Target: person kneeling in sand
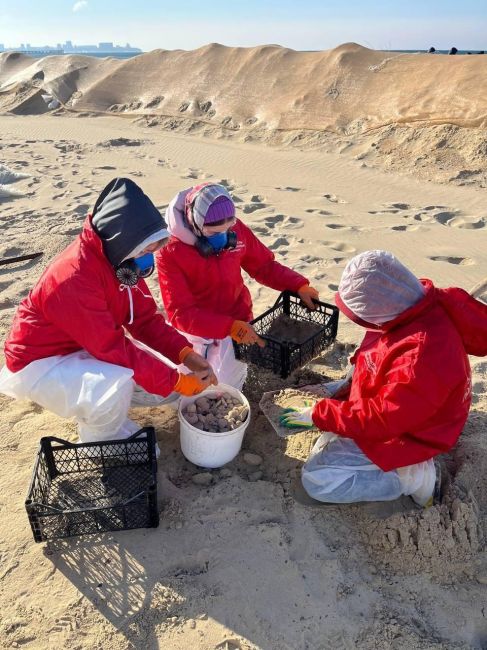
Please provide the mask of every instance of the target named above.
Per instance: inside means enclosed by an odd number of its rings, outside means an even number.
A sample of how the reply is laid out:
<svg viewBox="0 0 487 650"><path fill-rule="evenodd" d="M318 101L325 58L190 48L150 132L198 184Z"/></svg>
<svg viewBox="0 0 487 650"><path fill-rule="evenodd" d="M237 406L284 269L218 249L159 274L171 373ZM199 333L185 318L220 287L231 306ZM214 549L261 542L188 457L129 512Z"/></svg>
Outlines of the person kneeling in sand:
<svg viewBox="0 0 487 650"><path fill-rule="evenodd" d="M188 395L198 393L216 380L209 363L194 351L186 339L167 324L155 303L144 280L154 268L153 253L169 238L165 222L156 207L137 185L129 179L118 178L111 181L100 194L92 214L87 217L81 233L47 268L34 288L20 304L5 344L6 366L0 371L0 392L19 399L29 399L60 416L76 419L81 442L127 438L139 429L138 425L126 418L136 383L161 401L172 393ZM165 357L175 364L183 363L193 373L179 374Z"/></svg>
<svg viewBox="0 0 487 650"><path fill-rule="evenodd" d="M167 207L166 216L171 237L167 246L157 254L156 261L162 298L170 323L184 334L201 354L210 361L220 382L241 389L246 378L247 365L235 359L232 339L239 343L264 345L263 340L257 335L249 321L253 318L250 292L243 282L242 269L258 282L279 291L289 290L297 293L309 309L315 308L313 301L318 299L318 293L303 276L275 261L274 255L235 215L235 206L226 188L220 184L207 183L181 191Z"/></svg>
<svg viewBox="0 0 487 650"><path fill-rule="evenodd" d="M437 289L430 280L419 280L389 252L375 250L356 255L346 266L335 298L337 306L346 316L368 331L351 361L354 368L348 395L341 399L322 399L314 407L289 410L281 416L281 424L288 427L316 427L323 431L302 470L302 481L307 494L320 501L334 503L392 500L408 494L420 505L431 505L435 484L435 456L448 451L454 446L466 422L471 401L471 374L467 353L484 357L487 353L487 307L460 288Z"/></svg>

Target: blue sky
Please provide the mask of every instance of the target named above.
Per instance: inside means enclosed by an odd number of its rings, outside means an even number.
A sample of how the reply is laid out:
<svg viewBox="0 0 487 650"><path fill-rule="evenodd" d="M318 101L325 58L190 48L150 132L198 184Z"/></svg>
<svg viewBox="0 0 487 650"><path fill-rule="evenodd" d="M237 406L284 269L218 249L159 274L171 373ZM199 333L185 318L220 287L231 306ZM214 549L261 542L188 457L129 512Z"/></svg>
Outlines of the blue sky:
<svg viewBox="0 0 487 650"><path fill-rule="evenodd" d="M192 49L211 42L234 46L250 46L273 43L301 50L329 49L350 40L375 49L425 49L432 45L439 49L447 49L454 45L460 49L487 49L487 0L343 0L339 1L321 0L198 0L53 0L0 0L0 42L9 47L28 42L32 45L55 44L69 39L75 44L89 44L109 40L121 45L127 42L144 50L159 49Z"/></svg>

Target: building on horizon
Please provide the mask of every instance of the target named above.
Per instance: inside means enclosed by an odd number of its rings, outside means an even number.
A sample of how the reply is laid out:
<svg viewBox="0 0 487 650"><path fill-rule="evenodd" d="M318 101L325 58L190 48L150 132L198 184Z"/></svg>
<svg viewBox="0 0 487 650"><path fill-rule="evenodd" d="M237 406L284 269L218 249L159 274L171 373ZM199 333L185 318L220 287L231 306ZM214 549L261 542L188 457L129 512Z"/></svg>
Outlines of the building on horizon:
<svg viewBox="0 0 487 650"><path fill-rule="evenodd" d="M29 43L21 43L19 47L5 47L4 44L0 44L0 52L6 52L13 51L28 54L34 56L42 56L56 54L112 54L130 53L135 54L142 53L141 48L132 47L128 42L125 46L115 45L111 42L101 42L96 45L92 44L80 45L73 45L72 41L68 40L63 44L58 43L56 46L45 45L41 46L33 45Z"/></svg>

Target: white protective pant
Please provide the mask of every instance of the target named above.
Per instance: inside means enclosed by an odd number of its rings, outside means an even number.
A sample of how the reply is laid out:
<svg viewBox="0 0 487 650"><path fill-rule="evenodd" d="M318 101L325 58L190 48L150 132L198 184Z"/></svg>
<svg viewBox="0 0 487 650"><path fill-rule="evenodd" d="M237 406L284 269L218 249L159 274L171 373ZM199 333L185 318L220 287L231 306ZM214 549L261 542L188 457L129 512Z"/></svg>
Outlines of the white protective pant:
<svg viewBox="0 0 487 650"><path fill-rule="evenodd" d="M223 339L207 339L181 332L192 345L195 352L206 358L212 367L219 382L241 390L246 379L247 373L247 364L240 361L235 358L233 343L231 337L227 337Z"/></svg>
<svg viewBox="0 0 487 650"><path fill-rule="evenodd" d="M0 392L18 399L28 399L62 417L74 419L78 426L80 442L87 442L127 438L141 428L127 417L134 389L133 370L98 360L85 351L81 350L65 356L59 355L35 361L16 373L12 373L5 365L0 372Z"/></svg>
<svg viewBox="0 0 487 650"><path fill-rule="evenodd" d="M385 472L366 457L353 440L328 433L323 433L315 444L308 459L302 469L302 483L308 495L319 501L333 503L349 503L369 501L393 501L402 495L410 495L419 505L425 505L433 493L435 482L435 467L432 459L421 463Z"/></svg>

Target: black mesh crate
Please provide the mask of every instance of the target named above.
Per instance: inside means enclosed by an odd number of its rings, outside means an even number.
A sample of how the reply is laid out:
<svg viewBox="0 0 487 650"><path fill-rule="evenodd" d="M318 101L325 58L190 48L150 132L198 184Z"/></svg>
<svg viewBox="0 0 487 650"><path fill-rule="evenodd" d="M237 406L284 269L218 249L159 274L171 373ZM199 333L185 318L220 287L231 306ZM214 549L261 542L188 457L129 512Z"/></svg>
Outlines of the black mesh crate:
<svg viewBox="0 0 487 650"><path fill-rule="evenodd" d="M146 427L124 440L83 443L76 444L54 437L41 438L25 505L34 537L36 542L85 534L159 526L159 517L157 503L157 467L155 447L155 432L153 427Z"/></svg>
<svg viewBox="0 0 487 650"><path fill-rule="evenodd" d="M338 316L339 312L337 307L320 301L316 301L316 310L312 311L305 307L298 295L289 291L281 293L274 306L250 322L255 330L266 343L265 347L261 348L257 345L246 345L234 343L236 357L242 361L251 362L261 367L268 369L285 378L294 370L302 366L314 357L335 340L338 326ZM316 326L313 333L298 342L287 341L282 337L277 338L273 333L273 329L277 321L286 315L295 322L310 323Z"/></svg>

